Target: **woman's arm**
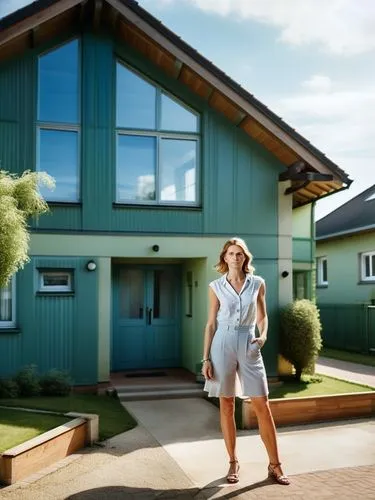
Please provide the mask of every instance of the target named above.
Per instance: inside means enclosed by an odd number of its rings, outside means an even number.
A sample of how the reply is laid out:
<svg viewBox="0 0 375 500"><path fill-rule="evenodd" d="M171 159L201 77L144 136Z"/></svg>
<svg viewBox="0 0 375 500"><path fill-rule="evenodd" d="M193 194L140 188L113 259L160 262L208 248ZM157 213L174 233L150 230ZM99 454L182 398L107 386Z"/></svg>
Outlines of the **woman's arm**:
<svg viewBox="0 0 375 500"><path fill-rule="evenodd" d="M212 378L213 375L211 362L209 359L212 340L216 330L216 323L217 313L219 309L219 301L216 295L213 290L209 286L209 303L208 318L205 329L204 334L203 359L202 374L207 378Z"/></svg>
<svg viewBox="0 0 375 500"><path fill-rule="evenodd" d="M268 326L268 318L266 306L266 289L264 281L260 287L258 294L257 301L257 325L259 332L260 336L257 340L261 348L267 340Z"/></svg>

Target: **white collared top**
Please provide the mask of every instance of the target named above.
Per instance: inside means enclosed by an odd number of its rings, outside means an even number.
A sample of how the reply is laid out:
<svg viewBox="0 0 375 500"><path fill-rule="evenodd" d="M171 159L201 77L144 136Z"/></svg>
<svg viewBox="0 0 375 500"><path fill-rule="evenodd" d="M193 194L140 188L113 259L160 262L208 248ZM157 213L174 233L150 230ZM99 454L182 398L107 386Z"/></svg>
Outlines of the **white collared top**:
<svg viewBox="0 0 375 500"><path fill-rule="evenodd" d="M235 326L244 326L255 327L256 323L257 299L259 289L264 280L259 276L255 276L248 273L240 293L236 292L227 279L227 274L209 283L209 285L216 295L220 303L219 310L217 314L217 323L227 324Z"/></svg>

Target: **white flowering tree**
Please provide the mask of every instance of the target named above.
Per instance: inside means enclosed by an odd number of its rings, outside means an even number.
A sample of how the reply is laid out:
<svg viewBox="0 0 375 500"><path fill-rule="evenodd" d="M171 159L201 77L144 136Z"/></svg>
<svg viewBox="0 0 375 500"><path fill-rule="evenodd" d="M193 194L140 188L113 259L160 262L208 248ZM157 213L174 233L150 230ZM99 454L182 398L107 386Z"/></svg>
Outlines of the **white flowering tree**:
<svg viewBox="0 0 375 500"><path fill-rule="evenodd" d="M39 193L38 186L44 185L52 189L55 184L53 178L43 172L34 172L26 171L21 176L17 176L4 171L0 170L0 287L5 286L12 275L29 261L28 253L29 247L29 243L28 218L34 216L38 216L48 211L48 205Z"/></svg>

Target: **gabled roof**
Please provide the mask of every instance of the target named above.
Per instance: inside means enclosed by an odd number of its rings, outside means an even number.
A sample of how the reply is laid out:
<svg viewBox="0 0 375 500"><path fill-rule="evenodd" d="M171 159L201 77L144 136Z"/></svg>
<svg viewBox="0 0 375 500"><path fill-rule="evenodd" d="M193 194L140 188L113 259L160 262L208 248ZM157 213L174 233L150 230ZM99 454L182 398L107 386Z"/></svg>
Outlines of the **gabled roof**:
<svg viewBox="0 0 375 500"><path fill-rule="evenodd" d="M375 231L375 184L344 204L320 220L316 224L316 240L322 240L349 235L367 231Z"/></svg>
<svg viewBox="0 0 375 500"><path fill-rule="evenodd" d="M213 108L223 114L233 123L274 154L287 167L298 162L303 165L307 181L292 181L293 205L298 206L305 204L348 187L352 183L347 174L278 116L212 63L185 42L144 9L135 0L38 0L0 20L0 61L12 57L53 37L75 26L78 31L87 25L96 30L105 29L137 50L171 77L188 86L191 91L197 94ZM331 175L331 180L314 181L325 176L314 177L314 173Z"/></svg>

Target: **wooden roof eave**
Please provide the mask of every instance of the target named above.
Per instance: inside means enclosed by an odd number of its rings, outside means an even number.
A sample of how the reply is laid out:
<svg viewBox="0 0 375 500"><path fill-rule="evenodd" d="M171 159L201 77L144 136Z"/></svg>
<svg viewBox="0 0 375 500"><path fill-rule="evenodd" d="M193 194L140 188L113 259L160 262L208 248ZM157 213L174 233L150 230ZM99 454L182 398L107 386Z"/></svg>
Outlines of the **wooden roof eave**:
<svg viewBox="0 0 375 500"><path fill-rule="evenodd" d="M211 85L232 102L237 104L244 112L262 125L287 146L294 151L301 158L319 172L324 173L332 173L329 168L295 139L289 135L248 101L242 97L222 81L215 75L174 44L154 27L147 23L144 19L131 9L125 5L119 0L106 0L112 7L116 9L129 21L163 48L171 54L178 60L189 67Z"/></svg>

